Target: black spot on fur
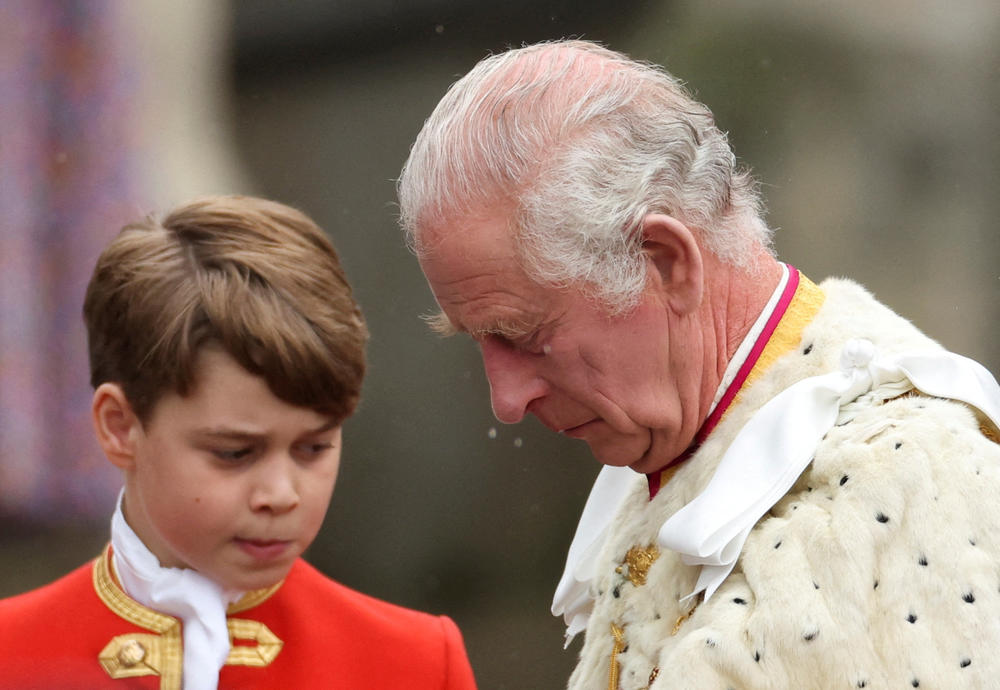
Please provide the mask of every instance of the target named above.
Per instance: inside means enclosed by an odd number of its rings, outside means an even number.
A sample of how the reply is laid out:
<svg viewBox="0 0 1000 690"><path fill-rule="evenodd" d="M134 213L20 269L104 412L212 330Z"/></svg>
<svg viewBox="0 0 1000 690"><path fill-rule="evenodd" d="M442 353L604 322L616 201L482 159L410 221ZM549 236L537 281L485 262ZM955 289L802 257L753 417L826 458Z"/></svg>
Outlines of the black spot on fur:
<svg viewBox="0 0 1000 690"><path fill-rule="evenodd" d="M911 682L912 687L919 687L920 684L918 679L913 679Z"/></svg>
<svg viewBox="0 0 1000 690"><path fill-rule="evenodd" d="M813 348L813 344L811 342L803 351L803 355L809 355Z"/></svg>
<svg viewBox="0 0 1000 690"><path fill-rule="evenodd" d="M917 621L917 617L915 614L911 613L907 616L907 621L912 624L916 622Z"/></svg>
<svg viewBox="0 0 1000 690"><path fill-rule="evenodd" d="M975 597L971 591L966 593L965 593L962 598L966 603L972 603L975 601Z"/></svg>
<svg viewBox="0 0 1000 690"><path fill-rule="evenodd" d="M612 594L614 598L620 598L620 590L619 586L615 586L613 590L612 589Z"/></svg>
<svg viewBox="0 0 1000 690"><path fill-rule="evenodd" d="M873 589L877 589L879 585L879 581L877 580L874 581Z"/></svg>
<svg viewBox="0 0 1000 690"><path fill-rule="evenodd" d="M884 514L885 513L880 512L876 514L876 520L881 523L885 524L885 523L889 522L889 517Z"/></svg>
<svg viewBox="0 0 1000 690"><path fill-rule="evenodd" d="M971 659L967 658L965 658L961 660L960 665L961 668L965 668L971 665Z"/></svg>
<svg viewBox="0 0 1000 690"><path fill-rule="evenodd" d="M918 560L918 564L921 566L927 566L928 562L926 556L922 555L921 555Z"/></svg>
<svg viewBox="0 0 1000 690"><path fill-rule="evenodd" d="M894 449L898 450L903 444L901 443L903 442L898 442L896 443L895 444Z"/></svg>
<svg viewBox="0 0 1000 690"><path fill-rule="evenodd" d="M813 583L814 589L819 590L820 588L820 586L814 581Z"/></svg>
<svg viewBox="0 0 1000 690"><path fill-rule="evenodd" d="M803 634L803 639L808 642L814 640L818 635L820 631L810 631Z"/></svg>
<svg viewBox="0 0 1000 690"><path fill-rule="evenodd" d="M778 549L782 544L782 543L783 542L779 541L774 545L774 549Z"/></svg>
<svg viewBox="0 0 1000 690"><path fill-rule="evenodd" d="M840 486L843 486L848 481L849 477L849 476L845 474L841 478L839 482Z"/></svg>
<svg viewBox="0 0 1000 690"><path fill-rule="evenodd" d="M732 599L733 603L735 603L741 605L745 605L748 603L743 598L737 597Z"/></svg>
<svg viewBox="0 0 1000 690"><path fill-rule="evenodd" d="M756 652L755 650L754 661L758 663L759 663L761 656L761 655L758 649Z"/></svg>

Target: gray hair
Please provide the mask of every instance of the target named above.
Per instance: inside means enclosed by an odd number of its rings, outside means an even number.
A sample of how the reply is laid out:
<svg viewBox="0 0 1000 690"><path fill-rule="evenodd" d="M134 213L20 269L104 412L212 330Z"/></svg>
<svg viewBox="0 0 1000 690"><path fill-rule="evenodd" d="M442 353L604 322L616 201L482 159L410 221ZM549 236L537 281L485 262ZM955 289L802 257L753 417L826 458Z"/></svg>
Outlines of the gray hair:
<svg viewBox="0 0 1000 690"><path fill-rule="evenodd" d="M543 284L580 286L618 312L634 306L645 284L645 263L642 251L641 220L649 213L669 214L693 228L704 246L728 264L749 269L755 246L770 248L771 233L762 217L762 204L754 181L747 171L739 169L725 133L719 130L709 109L692 98L678 80L658 66L635 61L589 41L563 41L533 45L488 57L450 88L419 133L398 182L402 226L417 255L427 249L420 234L429 228L443 229L447 223L495 212L505 212L527 273Z"/></svg>

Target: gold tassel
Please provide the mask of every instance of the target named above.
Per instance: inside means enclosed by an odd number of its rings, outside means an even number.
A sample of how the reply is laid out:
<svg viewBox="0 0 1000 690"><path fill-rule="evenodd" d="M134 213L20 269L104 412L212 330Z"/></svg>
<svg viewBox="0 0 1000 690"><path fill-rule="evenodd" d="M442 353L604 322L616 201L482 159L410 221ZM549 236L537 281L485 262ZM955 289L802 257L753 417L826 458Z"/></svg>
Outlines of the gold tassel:
<svg viewBox="0 0 1000 690"><path fill-rule="evenodd" d="M609 679L609 690L618 690L619 670L619 664L617 658L618 654L622 652L625 647L624 634L624 628L612 623L611 626L611 631L614 638L614 644L610 658Z"/></svg>

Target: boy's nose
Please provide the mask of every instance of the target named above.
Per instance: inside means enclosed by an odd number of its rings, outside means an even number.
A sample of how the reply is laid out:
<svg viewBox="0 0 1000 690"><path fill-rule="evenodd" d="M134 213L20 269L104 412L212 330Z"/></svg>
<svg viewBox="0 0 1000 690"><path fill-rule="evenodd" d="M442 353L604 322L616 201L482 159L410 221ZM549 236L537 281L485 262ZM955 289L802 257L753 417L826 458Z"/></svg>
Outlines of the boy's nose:
<svg viewBox="0 0 1000 690"><path fill-rule="evenodd" d="M299 505L299 495L294 473L295 461L290 457L276 457L263 464L251 496L251 508L255 511L263 511L277 514L286 513Z"/></svg>

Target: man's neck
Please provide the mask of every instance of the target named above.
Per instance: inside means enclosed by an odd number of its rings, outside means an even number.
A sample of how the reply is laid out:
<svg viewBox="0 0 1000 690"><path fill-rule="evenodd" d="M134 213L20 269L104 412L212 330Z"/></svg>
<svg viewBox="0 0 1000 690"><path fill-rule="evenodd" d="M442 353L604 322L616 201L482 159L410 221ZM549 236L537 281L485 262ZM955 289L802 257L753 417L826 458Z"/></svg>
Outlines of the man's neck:
<svg viewBox="0 0 1000 690"><path fill-rule="evenodd" d="M702 403L701 418L705 418L730 361L771 298L783 275L783 266L762 248L749 269L738 268L722 262L709 252L705 252L707 306L710 311L708 318L712 328L713 347L706 347L702 388Z"/></svg>

